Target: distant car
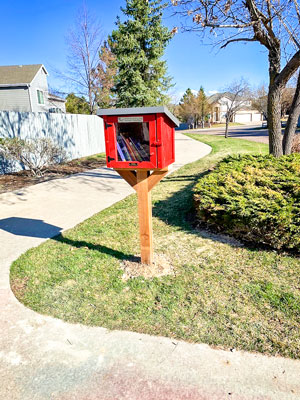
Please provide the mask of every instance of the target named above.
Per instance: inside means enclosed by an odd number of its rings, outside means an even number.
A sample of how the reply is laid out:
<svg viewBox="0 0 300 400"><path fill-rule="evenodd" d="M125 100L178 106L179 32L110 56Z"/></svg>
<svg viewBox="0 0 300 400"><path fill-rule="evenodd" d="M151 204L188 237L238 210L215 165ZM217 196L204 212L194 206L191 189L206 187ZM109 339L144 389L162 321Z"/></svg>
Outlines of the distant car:
<svg viewBox="0 0 300 400"><path fill-rule="evenodd" d="M53 108L55 107L49 109L49 113L60 113L58 114L65 113L59 108Z"/></svg>
<svg viewBox="0 0 300 400"><path fill-rule="evenodd" d="M267 121L263 121L262 124L262 128L268 128L268 124ZM281 121L281 127L284 128L286 127L287 121Z"/></svg>

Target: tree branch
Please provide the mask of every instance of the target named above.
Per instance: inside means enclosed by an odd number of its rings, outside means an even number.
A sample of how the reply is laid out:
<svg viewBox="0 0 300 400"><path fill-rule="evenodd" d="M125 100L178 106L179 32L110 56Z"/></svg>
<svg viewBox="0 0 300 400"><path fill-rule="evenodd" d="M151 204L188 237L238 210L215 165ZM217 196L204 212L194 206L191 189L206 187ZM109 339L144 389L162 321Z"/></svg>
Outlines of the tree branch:
<svg viewBox="0 0 300 400"><path fill-rule="evenodd" d="M228 40L225 44L220 47L223 48L228 47L226 46L230 44L230 43L242 41L246 41L251 42L256 41L258 40L255 37L251 38L240 38L232 39Z"/></svg>
<svg viewBox="0 0 300 400"><path fill-rule="evenodd" d="M300 15L299 4L298 6L297 0L293 0L295 8L299 23L300 23Z"/></svg>
<svg viewBox="0 0 300 400"><path fill-rule="evenodd" d="M230 29L234 28L237 29L241 29L253 26L255 22L251 22L243 24L217 24L206 22L208 23L204 22L202 23L202 27L209 27L215 29L215 28L228 29L228 28Z"/></svg>
<svg viewBox="0 0 300 400"><path fill-rule="evenodd" d="M300 51L299 49L289 61L280 73L275 80L275 85L280 86L284 87L288 81L297 70L300 66Z"/></svg>

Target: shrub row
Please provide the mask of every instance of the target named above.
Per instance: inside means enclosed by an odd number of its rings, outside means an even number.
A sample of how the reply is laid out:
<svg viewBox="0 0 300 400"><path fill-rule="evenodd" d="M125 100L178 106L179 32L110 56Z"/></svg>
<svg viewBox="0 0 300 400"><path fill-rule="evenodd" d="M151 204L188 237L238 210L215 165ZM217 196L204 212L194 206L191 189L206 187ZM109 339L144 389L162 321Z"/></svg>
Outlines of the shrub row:
<svg viewBox="0 0 300 400"><path fill-rule="evenodd" d="M229 157L218 164L213 171L199 180L194 189L194 196L198 219L213 228L227 233L237 238L250 242L258 243L270 246L276 249L293 249L300 253L300 153L278 158L271 156L243 156Z"/></svg>

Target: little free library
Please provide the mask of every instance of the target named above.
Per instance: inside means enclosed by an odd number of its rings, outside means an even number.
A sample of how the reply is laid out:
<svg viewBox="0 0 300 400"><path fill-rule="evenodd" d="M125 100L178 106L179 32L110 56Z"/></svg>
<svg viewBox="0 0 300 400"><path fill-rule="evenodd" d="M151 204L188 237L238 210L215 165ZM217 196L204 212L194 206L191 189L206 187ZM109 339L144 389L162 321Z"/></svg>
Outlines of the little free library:
<svg viewBox="0 0 300 400"><path fill-rule="evenodd" d="M177 119L165 106L159 107L147 107L112 109L99 109L97 115L103 118L104 124L107 166L116 170L120 176L124 179L136 190L138 197L138 206L140 230L141 254L141 262L145 264L151 264L153 260L152 208L151 201L151 190L168 172L168 166L175 161L175 127L180 125Z"/></svg>

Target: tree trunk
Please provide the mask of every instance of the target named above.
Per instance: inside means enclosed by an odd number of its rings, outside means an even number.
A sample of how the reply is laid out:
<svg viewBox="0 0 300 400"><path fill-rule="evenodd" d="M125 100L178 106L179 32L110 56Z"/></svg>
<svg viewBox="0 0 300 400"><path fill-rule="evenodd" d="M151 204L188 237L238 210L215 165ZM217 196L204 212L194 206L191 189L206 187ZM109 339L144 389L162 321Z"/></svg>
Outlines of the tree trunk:
<svg viewBox="0 0 300 400"><path fill-rule="evenodd" d="M228 138L228 132L229 124L229 120L227 117L226 119L225 134L225 138Z"/></svg>
<svg viewBox="0 0 300 400"><path fill-rule="evenodd" d="M268 97L268 119L269 141L269 152L276 157L280 157L283 153L282 146L281 121L281 90L278 86L270 87Z"/></svg>
<svg viewBox="0 0 300 400"><path fill-rule="evenodd" d="M94 106L93 97L93 93L92 93L93 91L91 83L90 83L88 88L89 104L90 114L93 115L94 113Z"/></svg>
<svg viewBox="0 0 300 400"><path fill-rule="evenodd" d="M280 48L280 43L278 46L274 46L270 49L268 59L269 57L269 81L268 104L268 120L269 142L269 152L276 157L283 155L282 144L281 121L281 101L282 91L281 86L276 83L276 79L280 72L280 59L281 55Z"/></svg>
<svg viewBox="0 0 300 400"><path fill-rule="evenodd" d="M300 72L298 76L298 77L296 90L294 96L287 123L284 134L283 143L283 154L287 155L292 153L291 152L292 146L295 133L300 113Z"/></svg>

